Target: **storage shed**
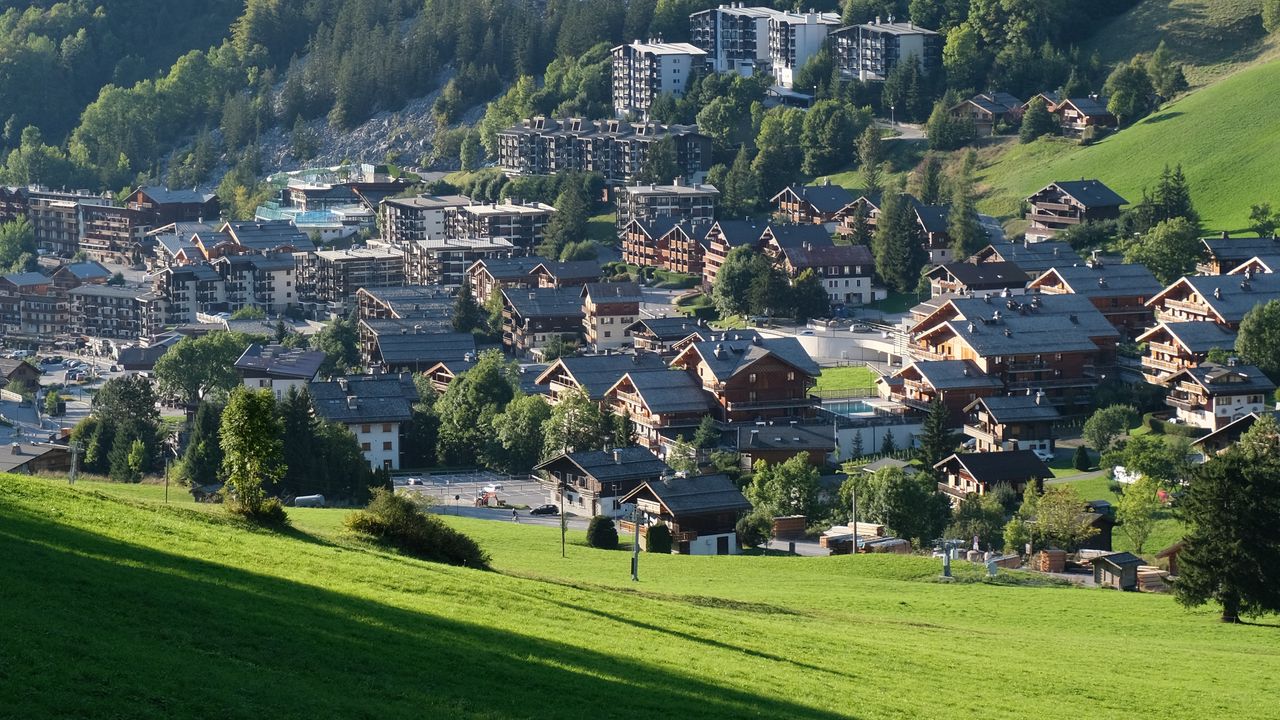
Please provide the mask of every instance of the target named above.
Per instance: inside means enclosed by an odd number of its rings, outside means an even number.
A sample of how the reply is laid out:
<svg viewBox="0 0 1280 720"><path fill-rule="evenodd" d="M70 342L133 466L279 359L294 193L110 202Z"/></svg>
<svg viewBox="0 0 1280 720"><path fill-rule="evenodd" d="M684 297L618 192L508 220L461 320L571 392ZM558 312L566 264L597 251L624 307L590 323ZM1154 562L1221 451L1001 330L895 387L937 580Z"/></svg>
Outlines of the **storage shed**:
<svg viewBox="0 0 1280 720"><path fill-rule="evenodd" d="M1136 590L1138 581L1137 574L1138 568L1144 564L1142 559L1128 552L1121 552L1095 558L1092 562L1095 582L1098 586L1124 590Z"/></svg>

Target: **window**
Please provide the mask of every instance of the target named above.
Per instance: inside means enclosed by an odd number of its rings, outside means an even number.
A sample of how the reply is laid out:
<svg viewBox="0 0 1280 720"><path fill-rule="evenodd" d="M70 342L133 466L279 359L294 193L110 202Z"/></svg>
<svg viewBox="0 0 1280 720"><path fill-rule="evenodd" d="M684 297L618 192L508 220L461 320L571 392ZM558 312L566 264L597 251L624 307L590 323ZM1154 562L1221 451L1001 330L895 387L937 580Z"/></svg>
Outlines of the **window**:
<svg viewBox="0 0 1280 720"><path fill-rule="evenodd" d="M754 383L757 381L757 374L752 372L749 376L749 382Z"/></svg>
<svg viewBox="0 0 1280 720"><path fill-rule="evenodd" d="M383 444L383 449L384 451L388 451L392 450L392 442L388 441L384 441Z"/></svg>
<svg viewBox="0 0 1280 720"><path fill-rule="evenodd" d="M361 450L366 452L371 450L371 447L369 442L362 442L361 445Z"/></svg>
<svg viewBox="0 0 1280 720"><path fill-rule="evenodd" d="M372 427L368 424L361 424L361 433L366 434L370 433Z"/></svg>
<svg viewBox="0 0 1280 720"><path fill-rule="evenodd" d="M795 372L793 371L789 371L787 377L788 381L794 381L795 379Z"/></svg>

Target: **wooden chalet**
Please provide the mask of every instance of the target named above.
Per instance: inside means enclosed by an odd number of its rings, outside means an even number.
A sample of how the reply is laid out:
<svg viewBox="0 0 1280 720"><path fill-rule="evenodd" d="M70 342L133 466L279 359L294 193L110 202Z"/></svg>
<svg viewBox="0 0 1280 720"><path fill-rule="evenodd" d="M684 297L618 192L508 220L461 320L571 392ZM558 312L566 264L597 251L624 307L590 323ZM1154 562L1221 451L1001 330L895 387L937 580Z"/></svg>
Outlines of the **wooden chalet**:
<svg viewBox="0 0 1280 720"><path fill-rule="evenodd" d="M1026 273L1017 263L1007 262L998 262L976 263L963 261L946 263L935 267L924 275L930 280L931 293L933 297L948 294L977 294L988 292L1007 294L1022 294L1027 284Z"/></svg>
<svg viewBox="0 0 1280 720"><path fill-rule="evenodd" d="M1256 256L1273 257L1280 254L1280 241L1274 233L1269 236L1239 237L1233 238L1226 232L1222 232L1219 237L1201 238L1202 256L1196 267L1197 273L1203 275L1219 275L1226 274Z"/></svg>
<svg viewBox="0 0 1280 720"><path fill-rule="evenodd" d="M1056 448L1054 425L1060 420L1061 416L1057 409L1045 400L1042 394L1035 395L993 396L978 399L965 408L969 418L964 427L964 434L975 441L974 448L979 453L1027 450L1053 454Z"/></svg>
<svg viewBox="0 0 1280 720"><path fill-rule="evenodd" d="M761 222L750 220L718 220L708 231L705 237L706 248L702 275L704 288L713 288L718 271L729 252L736 247L750 247L758 249L761 245L761 239L768 225Z"/></svg>
<svg viewBox="0 0 1280 720"><path fill-rule="evenodd" d="M1207 359L1208 354L1216 349L1232 352L1236 341L1236 332L1214 322L1200 321L1182 322L1161 322L1137 337L1135 342L1148 344L1148 352L1141 359L1142 368L1148 382L1160 384L1173 373L1198 366Z"/></svg>
<svg viewBox="0 0 1280 720"><path fill-rule="evenodd" d="M880 394L884 397L920 411L928 411L934 401L940 399L949 411L951 426L961 426L967 417L966 408L975 400L1004 392L1004 383L998 378L986 375L973 360L914 361L891 375L877 380Z"/></svg>
<svg viewBox="0 0 1280 720"><path fill-rule="evenodd" d="M1017 242L996 243L988 245L973 255L971 259L978 263L997 263L1010 262L1015 263L1028 274L1028 279L1034 279L1053 267L1068 266L1080 263L1081 259L1067 242L1049 241L1032 242L1024 240Z"/></svg>
<svg viewBox="0 0 1280 720"><path fill-rule="evenodd" d="M556 261L544 260L531 270L530 274L535 280L532 286L543 288L578 288L588 283L600 281L602 273L601 263L597 260L569 261Z"/></svg>
<svg viewBox="0 0 1280 720"><path fill-rule="evenodd" d="M534 380L535 385L542 389L551 405L558 404L569 392L580 391L594 402L604 402L607 391L627 373L635 374L653 372L665 373L669 370L666 363L661 357L648 353L631 354L575 355L561 357L550 363Z"/></svg>
<svg viewBox="0 0 1280 720"><path fill-rule="evenodd" d="M1087 298L1076 295L1032 295L1003 298L950 297L911 328L912 355L921 360L972 360L981 372L1000 379L1009 393L1042 392L1064 413L1084 412L1091 401L1093 388L1100 382L1100 376L1115 365L1120 334Z"/></svg>
<svg viewBox="0 0 1280 720"><path fill-rule="evenodd" d="M792 184L769 200L774 206L775 215L785 218L787 222L795 224L817 224L821 225L839 223L844 211L855 199L854 195L843 187L826 181L822 184L807 186Z"/></svg>
<svg viewBox="0 0 1280 720"><path fill-rule="evenodd" d="M489 258L477 260L469 266L466 272L466 281L471 289L473 297L477 303L484 304L493 293L510 288L527 288L536 286L536 279L529 274L537 267L547 261L539 256L509 258Z"/></svg>
<svg viewBox="0 0 1280 720"><path fill-rule="evenodd" d="M1255 306L1280 298L1280 275L1264 274L1252 276L1188 276L1178 279L1148 300L1157 322L1215 322L1235 332L1245 314Z"/></svg>
<svg viewBox="0 0 1280 720"><path fill-rule="evenodd" d="M1227 272L1228 275L1240 275L1250 278L1259 274L1268 274L1280 272L1280 254L1268 254L1266 255L1256 255L1238 265Z"/></svg>
<svg viewBox="0 0 1280 720"><path fill-rule="evenodd" d="M885 294L877 291L873 285L874 275L874 260L868 247L860 245L815 245L806 242L801 245L779 248L777 263L786 275L794 281L807 270L811 270L819 280L827 294L829 302L833 304L860 305L871 303Z"/></svg>
<svg viewBox="0 0 1280 720"><path fill-rule="evenodd" d="M1107 109L1108 97L1091 95L1080 98L1066 98L1055 104L1049 111L1059 120L1064 135L1078 137L1089 127L1102 128L1115 128L1118 124L1117 117Z"/></svg>
<svg viewBox="0 0 1280 720"><path fill-rule="evenodd" d="M41 371L33 365L23 360L5 359L0 359L0 388L18 382L32 389L40 388Z"/></svg>
<svg viewBox="0 0 1280 720"><path fill-rule="evenodd" d="M950 497L954 506L970 494L984 495L1000 484L1007 484L1019 495L1023 494L1027 486L1034 483L1037 489L1041 489L1045 480L1053 477L1051 470L1030 450L1014 450L1003 452L969 453L954 453L933 466L945 479L938 483L939 490Z"/></svg>
<svg viewBox="0 0 1280 720"><path fill-rule="evenodd" d="M670 228L675 226L677 218L664 216L649 220L632 219L623 226L620 233L622 260L626 263L642 267L662 267L662 253L659 247L659 240Z"/></svg>
<svg viewBox="0 0 1280 720"><path fill-rule="evenodd" d="M1232 421L1192 442L1192 447L1199 451L1207 458L1215 456L1225 451L1239 442L1240 438L1253 426L1255 422L1265 415L1270 415L1274 420L1275 416L1271 411L1250 413Z"/></svg>
<svg viewBox="0 0 1280 720"><path fill-rule="evenodd" d="M1128 201L1097 180L1078 180L1052 183L1029 197L1027 201L1031 209L1025 217L1030 223L1025 235L1030 240L1051 238L1058 232L1085 222L1112 219L1120 217L1120 210Z"/></svg>
<svg viewBox="0 0 1280 720"><path fill-rule="evenodd" d="M1139 264L1105 264L1099 260L1092 259L1083 264L1057 267L1048 270L1029 284L1028 288L1048 295L1069 293L1081 295L1090 299L1097 308L1114 326L1128 337L1132 338L1151 325L1153 314L1146 302L1163 288L1146 266Z"/></svg>
<svg viewBox="0 0 1280 720"><path fill-rule="evenodd" d="M560 338L567 342L576 342L581 334L584 316L578 290L574 288L513 288L502 290L503 304L503 345L511 353L518 356L540 349L554 338Z"/></svg>
<svg viewBox="0 0 1280 720"><path fill-rule="evenodd" d="M647 449L638 447L625 447L602 451L570 451L559 454L536 466L534 470L542 475L557 501L563 493L566 507L578 514L593 515L617 515L622 509L621 498L644 483L658 480L673 471L668 465Z"/></svg>
<svg viewBox="0 0 1280 720"><path fill-rule="evenodd" d="M739 454L742 468L747 471L758 461L774 464L784 462L796 456L803 456L809 464L818 467L826 467L832 454L838 449L833 428L829 423L809 424L776 422L763 424L745 423L730 425L726 431L725 436Z"/></svg>
<svg viewBox="0 0 1280 720"><path fill-rule="evenodd" d="M1165 401L1179 422L1211 431L1216 431L1252 413L1260 413L1267 410L1276 385L1255 366L1234 364L1224 366L1205 362L1198 367L1185 369L1168 376L1163 384L1170 389Z"/></svg>
<svg viewBox="0 0 1280 720"><path fill-rule="evenodd" d="M675 371L626 373L606 391L602 404L616 415L626 415L632 423L635 441L641 446L659 451L664 445L664 436L691 435L699 425L703 417L713 412L714 404L711 397L690 374Z"/></svg>
<svg viewBox="0 0 1280 720"><path fill-rule="evenodd" d="M675 351L674 344L699 332L708 333L710 332L695 319L685 316L678 317L640 318L626 329L630 336L636 351L663 354L667 354Z"/></svg>
<svg viewBox="0 0 1280 720"><path fill-rule="evenodd" d="M688 478L670 477L644 483L624 496L622 503L634 503L641 517L641 545L646 548L648 528L659 523L666 524L673 538L673 553L696 555L726 555L739 553L735 526L738 518L753 507L726 475L708 475ZM635 526L628 520L619 525L619 534L625 536L634 531Z"/></svg>
<svg viewBox="0 0 1280 720"><path fill-rule="evenodd" d="M999 92L977 94L960 102L948 109L948 113L952 118L972 121L979 137L988 137L994 135L997 127L1002 124L1012 126L1017 125L1022 115L1023 101L1007 93Z"/></svg>
<svg viewBox="0 0 1280 720"><path fill-rule="evenodd" d="M821 371L795 337L764 339L758 336L734 340L721 335L719 339L691 343L671 361L671 367L685 370L713 397L716 419L725 422L811 417L816 411L814 401L809 398L809 391Z"/></svg>
<svg viewBox="0 0 1280 720"><path fill-rule="evenodd" d="M660 263L659 267L675 272L698 276L702 275L707 249L707 235L714 224L711 220L700 219L677 223L659 238Z"/></svg>

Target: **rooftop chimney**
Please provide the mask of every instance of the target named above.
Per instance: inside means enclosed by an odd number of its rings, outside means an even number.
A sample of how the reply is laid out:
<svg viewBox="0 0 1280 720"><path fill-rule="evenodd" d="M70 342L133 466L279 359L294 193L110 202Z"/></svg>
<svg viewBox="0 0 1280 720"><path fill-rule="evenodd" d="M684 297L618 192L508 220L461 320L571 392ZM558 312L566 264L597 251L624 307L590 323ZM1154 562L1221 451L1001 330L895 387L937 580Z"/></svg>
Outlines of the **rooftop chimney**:
<svg viewBox="0 0 1280 720"><path fill-rule="evenodd" d="M612 451L613 460L615 464L621 464L622 460L621 456L621 452L619 448L614 448Z"/></svg>
<svg viewBox="0 0 1280 720"><path fill-rule="evenodd" d="M354 396L348 396L346 397L348 409L353 410L358 409L358 399Z"/></svg>

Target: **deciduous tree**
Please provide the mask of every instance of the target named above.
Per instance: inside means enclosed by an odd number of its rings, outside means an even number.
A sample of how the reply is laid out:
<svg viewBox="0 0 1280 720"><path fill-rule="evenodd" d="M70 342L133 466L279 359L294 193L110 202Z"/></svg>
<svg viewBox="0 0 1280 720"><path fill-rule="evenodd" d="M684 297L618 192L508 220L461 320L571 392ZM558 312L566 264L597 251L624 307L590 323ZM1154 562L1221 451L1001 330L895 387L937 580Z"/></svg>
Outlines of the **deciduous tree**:
<svg viewBox="0 0 1280 720"><path fill-rule="evenodd" d="M284 471L281 440L282 424L277 412L274 398L269 390L251 391L242 387L232 392L222 418L220 437L223 454L223 473L234 496L234 502L244 513L253 516L265 509L269 489L282 477Z"/></svg>
<svg viewBox="0 0 1280 720"><path fill-rule="evenodd" d="M1280 301L1272 300L1254 307L1247 312L1241 322L1235 348L1238 354L1249 363L1254 364L1274 379L1280 379Z"/></svg>
<svg viewBox="0 0 1280 720"><path fill-rule="evenodd" d="M1153 478L1144 476L1136 482L1129 485L1121 496L1117 511L1117 519L1121 528L1132 542L1136 554L1141 554L1153 528L1157 513L1160 508L1160 503L1157 495L1158 485Z"/></svg>

